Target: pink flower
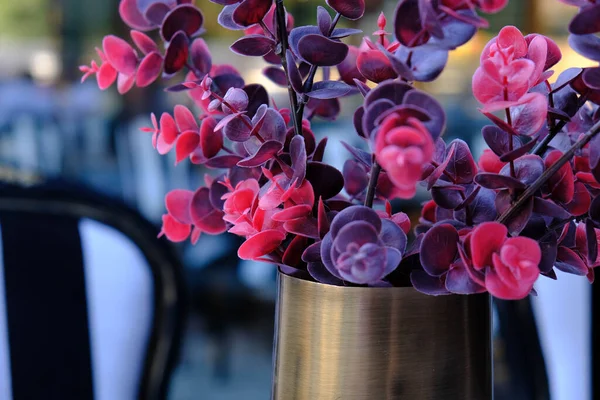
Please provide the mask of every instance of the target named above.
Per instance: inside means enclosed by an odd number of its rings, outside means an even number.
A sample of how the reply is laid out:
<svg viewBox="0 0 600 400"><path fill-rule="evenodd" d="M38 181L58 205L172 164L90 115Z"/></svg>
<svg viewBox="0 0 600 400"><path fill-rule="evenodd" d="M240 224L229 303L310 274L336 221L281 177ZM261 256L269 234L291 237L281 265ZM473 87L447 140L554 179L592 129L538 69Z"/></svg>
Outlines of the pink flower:
<svg viewBox="0 0 600 400"><path fill-rule="evenodd" d="M239 182L234 189L231 185L227 178L222 184L231 191L221 197L226 200L222 208L225 214L223 219L233 225L228 232L247 238L237 251L240 258L250 260L277 261L268 258L271 253L278 249L286 236L283 222L277 221L273 216L282 210L276 208L265 210L258 207L258 196L260 189L257 179L249 179Z"/></svg>
<svg viewBox="0 0 600 400"><path fill-rule="evenodd" d="M502 299L513 300L524 298L530 293L536 280L540 276L539 264L541 260L541 249L535 240L525 237L507 238L508 229L503 225L496 222L485 222L474 229L470 235L469 242L472 263L475 270L485 272L485 288L494 296Z"/></svg>
<svg viewBox="0 0 600 400"><path fill-rule="evenodd" d="M250 215L260 188L257 179L248 179L237 184L235 188L233 188L227 179L223 184L231 190L221 197L225 200L223 208L224 214L225 212L224 220L233 224Z"/></svg>
<svg viewBox="0 0 600 400"><path fill-rule="evenodd" d="M401 198L412 198L416 191L416 185L421 177L423 167L431 161L434 150L434 145L432 137L426 128L418 119L411 117L405 119L393 113L383 121L378 130L375 141L375 153L378 162L387 173L390 179L396 188L396 195Z"/></svg>
<svg viewBox="0 0 600 400"><path fill-rule="evenodd" d="M549 77L553 73L545 71L560 60L561 55L556 44L549 39L541 35L531 35L525 38L518 29L512 26L507 26L502 29L497 37L491 40L484 49L481 56L481 65L476 71L473 77L473 92L477 100L489 107L496 109L505 108L515 103L532 88ZM501 103L497 106L490 104Z"/></svg>
<svg viewBox="0 0 600 400"><path fill-rule="evenodd" d="M94 60L90 66L79 66L83 73L82 82L92 75L96 75L99 88L105 90L117 81L118 93L123 94L129 91L137 82L137 87L144 87L149 85L157 79L162 68L163 58L158 51L155 43L143 33L136 31L131 31L132 37L144 54L143 58L139 59L133 47L123 39L112 35L106 36L103 40L102 50L96 49L101 61L99 66Z"/></svg>

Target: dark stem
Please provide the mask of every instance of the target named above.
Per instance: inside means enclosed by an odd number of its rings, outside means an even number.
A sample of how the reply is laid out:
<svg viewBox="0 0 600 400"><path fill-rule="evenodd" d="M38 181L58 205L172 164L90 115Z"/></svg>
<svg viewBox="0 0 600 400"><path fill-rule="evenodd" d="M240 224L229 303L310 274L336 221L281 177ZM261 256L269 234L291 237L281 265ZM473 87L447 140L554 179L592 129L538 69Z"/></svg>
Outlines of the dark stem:
<svg viewBox="0 0 600 400"><path fill-rule="evenodd" d="M381 171L381 167L374 159L373 164L371 171L371 174L368 186L367 194L366 196L364 205L368 207L372 208L375 196L378 179L379 175Z"/></svg>
<svg viewBox="0 0 600 400"><path fill-rule="evenodd" d="M301 120L298 119L297 115L299 108L297 95L290 82L287 64L286 54L289 47L288 42L288 37L285 10L283 3L283 0L276 0L276 14L278 29L279 40L281 45L280 54L281 63L285 73L287 82L288 93L290 104L293 124L296 136L302 134Z"/></svg>
<svg viewBox="0 0 600 400"><path fill-rule="evenodd" d="M556 173L559 171L562 166L571 160L577 151L578 151L591 141L600 131L600 122L598 122L587 132L566 152L549 168L530 186L526 189L513 205L503 214L498 218L498 222L505 224L514 216L527 201L532 196Z"/></svg>
<svg viewBox="0 0 600 400"><path fill-rule="evenodd" d="M506 107L505 111L507 122L508 125L512 127L512 118L510 114L510 109ZM515 178L516 176L514 161L510 161L510 173L512 178ZM509 144L509 152L513 151L513 135L510 133L508 133L509 137L508 146ZM504 100L507 101L508 99L508 91L506 86L505 85L504 92ZM506 76L504 79L506 84L507 84Z"/></svg>
<svg viewBox="0 0 600 400"><path fill-rule="evenodd" d="M311 91L317 70L317 66L311 65L307 79L304 84L303 89L305 93ZM302 99L297 110L296 118L300 121L302 121L304 113L304 109L306 104L308 100L307 96L302 95ZM341 17L341 13L336 13L327 36L331 36L335 27L339 21Z"/></svg>
<svg viewBox="0 0 600 400"><path fill-rule="evenodd" d="M552 140L563 128L567 123L567 121L562 120L550 130L548 135L541 141L537 144L532 153L533 154L541 156L546 150L549 144ZM586 103L587 99L587 95L583 95L579 98L578 105L578 110Z"/></svg>

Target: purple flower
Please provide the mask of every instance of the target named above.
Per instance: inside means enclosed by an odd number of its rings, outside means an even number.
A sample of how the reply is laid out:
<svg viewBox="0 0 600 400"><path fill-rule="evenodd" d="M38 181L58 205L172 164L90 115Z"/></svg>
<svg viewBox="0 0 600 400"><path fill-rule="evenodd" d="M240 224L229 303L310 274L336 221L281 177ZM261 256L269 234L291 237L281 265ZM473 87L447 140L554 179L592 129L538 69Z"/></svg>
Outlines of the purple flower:
<svg viewBox="0 0 600 400"><path fill-rule="evenodd" d="M320 253L323 265L334 276L340 279L357 284L373 284L380 281L397 267L401 260L406 247L406 235L396 224L388 220L382 220L374 210L363 206L351 206L337 214L332 222L330 230L321 242Z"/></svg>

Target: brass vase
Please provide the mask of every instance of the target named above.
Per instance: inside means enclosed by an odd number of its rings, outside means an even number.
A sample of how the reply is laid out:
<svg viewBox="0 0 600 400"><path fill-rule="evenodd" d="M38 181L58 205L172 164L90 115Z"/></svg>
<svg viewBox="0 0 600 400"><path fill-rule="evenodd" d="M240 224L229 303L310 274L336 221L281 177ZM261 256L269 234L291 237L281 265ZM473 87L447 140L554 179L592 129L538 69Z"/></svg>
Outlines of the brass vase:
<svg viewBox="0 0 600 400"><path fill-rule="evenodd" d="M491 302L488 294L464 296L455 295L434 297L424 295L411 288L363 288L330 286L304 280L279 273L274 350L273 400L487 400L492 398Z"/></svg>

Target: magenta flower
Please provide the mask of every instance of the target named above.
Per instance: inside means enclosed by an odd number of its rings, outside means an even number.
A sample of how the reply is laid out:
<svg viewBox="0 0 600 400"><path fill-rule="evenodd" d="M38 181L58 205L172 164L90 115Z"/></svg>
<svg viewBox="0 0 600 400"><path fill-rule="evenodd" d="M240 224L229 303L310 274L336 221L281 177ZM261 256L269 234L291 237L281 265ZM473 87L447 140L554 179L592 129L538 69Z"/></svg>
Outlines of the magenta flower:
<svg viewBox="0 0 600 400"><path fill-rule="evenodd" d="M320 252L323 264L332 275L340 279L359 284L373 284L381 280L395 269L401 261L406 245L406 236L399 226L388 220L382 220L373 209L362 206L353 206L347 208L336 215L331 224L331 228L321 243Z"/></svg>
<svg viewBox="0 0 600 400"><path fill-rule="evenodd" d="M473 266L476 271L484 271L485 275L484 283L487 290L496 297L509 300L514 299L520 299L528 295L531 291L535 282L540 274L539 264L542 258L542 254L539 245L535 240L525 237L519 237L507 239L508 229L503 225L496 222L487 222L480 225L473 230L470 237L470 249Z"/></svg>
<svg viewBox="0 0 600 400"><path fill-rule="evenodd" d="M390 179L395 184L397 197L404 198L412 198L416 191L416 185L421 178L423 167L431 161L434 150L434 144L431 134L419 120L413 117L405 118L398 115L389 115L379 127L375 141L375 152L378 163L386 170Z"/></svg>
<svg viewBox="0 0 600 400"><path fill-rule="evenodd" d="M163 223L162 230L158 237L165 235L168 239L174 242L180 242L184 241L191 235L191 240L194 245L203 232L213 235L217 235L225 232L226 228L223 212L211 203L211 190L217 190L217 183L213 182L210 188L204 187L200 188L195 192L187 190L174 190L168 193L165 198L167 213L162 217Z"/></svg>

